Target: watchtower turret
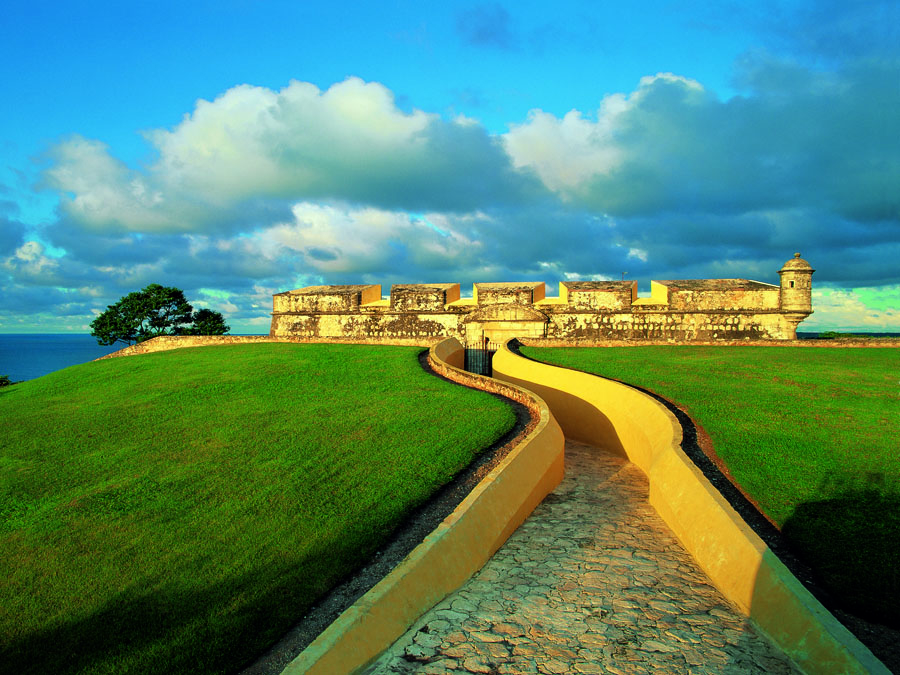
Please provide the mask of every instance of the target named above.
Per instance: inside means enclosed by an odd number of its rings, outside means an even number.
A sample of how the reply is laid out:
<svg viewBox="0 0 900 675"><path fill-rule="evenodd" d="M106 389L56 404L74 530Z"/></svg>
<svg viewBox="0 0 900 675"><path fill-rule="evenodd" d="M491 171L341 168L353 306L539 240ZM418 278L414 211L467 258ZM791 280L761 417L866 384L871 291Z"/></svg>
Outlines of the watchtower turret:
<svg viewBox="0 0 900 675"><path fill-rule="evenodd" d="M809 263L800 257L800 253L795 253L794 257L783 265L782 269L778 272L781 278L780 285L780 307L782 311L804 313L808 315L813 312L811 302L811 278L814 271Z"/></svg>
<svg viewBox="0 0 900 675"><path fill-rule="evenodd" d="M811 278L814 270L808 262L800 257L800 253L795 253L793 258L787 261L779 271L780 279L780 308L784 316L793 327L794 334L798 324L813 312L811 300Z"/></svg>

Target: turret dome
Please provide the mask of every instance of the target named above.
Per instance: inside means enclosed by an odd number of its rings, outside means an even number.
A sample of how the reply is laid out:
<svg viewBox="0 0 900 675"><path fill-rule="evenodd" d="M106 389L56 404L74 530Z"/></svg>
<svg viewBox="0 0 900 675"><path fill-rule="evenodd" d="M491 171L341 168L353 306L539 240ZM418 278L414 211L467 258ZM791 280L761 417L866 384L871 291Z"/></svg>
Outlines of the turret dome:
<svg viewBox="0 0 900 675"><path fill-rule="evenodd" d="M780 272L789 271L805 271L814 272L809 262L800 257L800 252L794 254L793 258L785 262Z"/></svg>

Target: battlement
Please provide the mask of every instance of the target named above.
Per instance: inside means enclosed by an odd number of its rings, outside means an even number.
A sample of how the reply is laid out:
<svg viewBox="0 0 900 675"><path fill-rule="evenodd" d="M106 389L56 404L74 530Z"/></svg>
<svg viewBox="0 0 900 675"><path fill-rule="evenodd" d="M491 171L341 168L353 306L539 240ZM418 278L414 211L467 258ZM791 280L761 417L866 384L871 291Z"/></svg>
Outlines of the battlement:
<svg viewBox="0 0 900 675"><path fill-rule="evenodd" d="M780 286L746 279L719 279L651 281L650 297L639 297L637 281L561 281L558 297L546 297L545 282L474 283L472 298L461 298L460 283L404 284L392 285L389 298L382 298L381 285L311 286L274 295L271 336L379 339L458 337L463 340L515 337L548 337L556 340L611 339L667 339L674 341L733 339L793 339L798 323L811 313L811 266L797 254L780 271Z"/></svg>
<svg viewBox="0 0 900 675"><path fill-rule="evenodd" d="M390 307L397 311L444 311L446 306L460 299L460 283L446 283L444 284L409 284L392 286L390 297Z"/></svg>
<svg viewBox="0 0 900 675"><path fill-rule="evenodd" d="M525 305L531 305L545 298L545 282L502 282L500 283L475 283L473 295L476 305L484 306L515 303Z"/></svg>
<svg viewBox="0 0 900 675"><path fill-rule="evenodd" d="M324 286L307 287L277 294L273 297L274 312L319 312L356 311L362 306L381 300L381 294L380 285L338 285Z"/></svg>

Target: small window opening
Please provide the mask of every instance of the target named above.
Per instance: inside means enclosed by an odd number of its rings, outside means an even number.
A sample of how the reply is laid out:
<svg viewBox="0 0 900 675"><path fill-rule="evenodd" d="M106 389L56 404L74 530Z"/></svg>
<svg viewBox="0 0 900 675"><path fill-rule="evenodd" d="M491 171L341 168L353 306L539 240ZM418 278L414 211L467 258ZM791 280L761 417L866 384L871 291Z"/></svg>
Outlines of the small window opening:
<svg viewBox="0 0 900 675"><path fill-rule="evenodd" d="M795 283L792 279L790 282L790 288L794 288Z"/></svg>

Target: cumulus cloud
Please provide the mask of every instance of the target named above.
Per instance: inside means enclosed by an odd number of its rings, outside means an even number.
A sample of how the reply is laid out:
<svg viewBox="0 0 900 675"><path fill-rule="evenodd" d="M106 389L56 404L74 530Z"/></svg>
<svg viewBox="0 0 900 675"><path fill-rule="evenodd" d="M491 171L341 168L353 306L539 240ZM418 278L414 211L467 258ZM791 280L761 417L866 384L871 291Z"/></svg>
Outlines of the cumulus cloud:
<svg viewBox="0 0 900 675"><path fill-rule="evenodd" d="M38 285L55 285L59 283L59 261L46 255L44 246L36 241L26 241L2 262L2 267L15 279L19 281L26 281Z"/></svg>
<svg viewBox="0 0 900 675"><path fill-rule="evenodd" d="M44 173L44 184L60 192L63 211L70 218L95 231L207 232L246 229L286 216L290 202L302 199L342 199L391 208L465 211L496 202L528 200L541 184L514 171L499 141L469 119L447 120L418 110L407 113L397 108L392 93L382 85L350 78L323 91L308 83L294 81L280 91L246 85L234 87L213 101L198 101L194 111L171 130L154 130L144 134L159 156L147 169L132 169L113 157L103 144L76 136L57 145L49 155L54 164Z"/></svg>
<svg viewBox="0 0 900 675"><path fill-rule="evenodd" d="M861 63L827 76L796 64L757 54L741 63L742 83L748 94L721 101L694 81L667 73L643 78L634 93L607 95L593 119L573 110L562 118L534 110L524 124L512 126L504 141L516 167L533 169L547 187L569 201L616 216L635 216L688 211L724 214L776 208L820 207L862 221L900 220L900 121L891 111L900 109L900 90L887 84L900 78L900 63Z"/></svg>
<svg viewBox="0 0 900 675"><path fill-rule="evenodd" d="M0 202L0 310L44 298L44 306L68 317L81 310L85 321L127 292L155 282L184 288L193 302L223 311L230 320L265 331L273 292L319 283L396 283L541 279L554 287L559 280L617 278L624 272L644 285L651 279L745 277L776 283L779 266L797 249L818 269L813 281L822 305L816 319L873 305L860 288L890 284L885 317L900 285L900 146L900 91L890 85L898 80L900 65L888 59L857 60L828 71L756 51L736 64L737 97L723 101L691 79L667 72L643 78L632 92L607 95L594 112L573 110L561 117L536 109L502 136L492 136L472 118L447 119L432 112L400 110L388 88L352 77L325 90L297 81L280 90L238 85L211 101L202 101L175 127L146 132L157 157L145 166L129 166L115 158L114 148L74 135L52 148L42 182L60 194L61 212L56 222L27 229Z"/></svg>
<svg viewBox="0 0 900 675"><path fill-rule="evenodd" d="M163 193L153 187L145 177L111 156L105 144L78 136L73 136L50 150L49 157L54 165L44 173L45 184L62 192L61 199L65 210L81 222L99 230L110 228L157 230L166 224Z"/></svg>
<svg viewBox="0 0 900 675"><path fill-rule="evenodd" d="M305 267L324 275L354 273L360 271L373 274L392 272L399 269L440 270L458 267L463 256L477 256L480 243L468 238L456 229L452 218L439 213L416 216L403 212L392 212L370 207L362 208L337 207L304 202L294 206L294 222L262 230L258 236L262 246L277 245L300 256Z"/></svg>
<svg viewBox="0 0 900 675"><path fill-rule="evenodd" d="M813 299L814 314L802 323L800 330L860 330L874 332L896 332L900 327L900 308L895 304L895 300L900 294L900 284L881 288L878 294L889 296L894 299L894 304L887 306L880 304L877 299L873 300L868 289L845 289L828 287L820 289L813 289Z"/></svg>
<svg viewBox="0 0 900 675"><path fill-rule="evenodd" d="M70 218L63 218L43 229L44 237L56 247L65 251L73 258L90 265L102 266L114 261L118 264L134 266L152 262L186 247L189 241L189 235L131 232L112 232L106 233L86 232L80 224Z"/></svg>
<svg viewBox="0 0 900 675"><path fill-rule="evenodd" d="M60 317L81 316L83 322L85 318L92 316L92 303L85 301L90 299L89 293L81 293L76 289L65 289L18 285L8 285L0 287L3 293L3 303L0 309L0 324L5 328L15 327L18 317L42 314L52 316L58 321ZM48 327L54 325L48 322Z"/></svg>

